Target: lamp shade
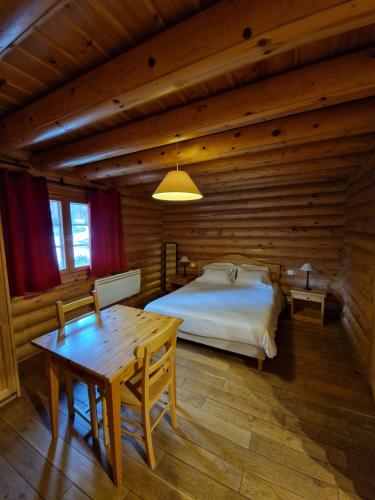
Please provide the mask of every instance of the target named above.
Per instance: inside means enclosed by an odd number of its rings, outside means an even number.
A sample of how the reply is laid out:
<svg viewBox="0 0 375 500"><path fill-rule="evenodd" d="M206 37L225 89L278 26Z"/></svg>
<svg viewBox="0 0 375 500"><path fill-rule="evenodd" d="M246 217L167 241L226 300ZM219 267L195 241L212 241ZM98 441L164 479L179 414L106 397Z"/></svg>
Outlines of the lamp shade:
<svg viewBox="0 0 375 500"><path fill-rule="evenodd" d="M190 261L188 257L186 256L182 256L179 262L182 263L189 263Z"/></svg>
<svg viewBox="0 0 375 500"><path fill-rule="evenodd" d="M155 199L167 201L190 201L199 199L203 197L201 193L187 172L180 170L175 170L167 173L166 175L152 196Z"/></svg>
<svg viewBox="0 0 375 500"><path fill-rule="evenodd" d="M301 267L300 270L305 271L305 272L310 271L308 272L314 271L314 269L311 263L310 262L306 262L308 263L304 263Z"/></svg>

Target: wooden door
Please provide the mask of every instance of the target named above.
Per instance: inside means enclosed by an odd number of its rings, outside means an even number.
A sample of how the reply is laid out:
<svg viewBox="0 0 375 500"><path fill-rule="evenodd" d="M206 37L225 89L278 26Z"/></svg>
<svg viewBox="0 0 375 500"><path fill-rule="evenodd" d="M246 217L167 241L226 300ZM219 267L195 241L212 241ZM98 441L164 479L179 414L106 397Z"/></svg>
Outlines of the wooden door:
<svg viewBox="0 0 375 500"><path fill-rule="evenodd" d="M10 312L10 302L6 266L1 219L0 220L0 405L15 395L19 392L19 388L17 364L15 359Z"/></svg>

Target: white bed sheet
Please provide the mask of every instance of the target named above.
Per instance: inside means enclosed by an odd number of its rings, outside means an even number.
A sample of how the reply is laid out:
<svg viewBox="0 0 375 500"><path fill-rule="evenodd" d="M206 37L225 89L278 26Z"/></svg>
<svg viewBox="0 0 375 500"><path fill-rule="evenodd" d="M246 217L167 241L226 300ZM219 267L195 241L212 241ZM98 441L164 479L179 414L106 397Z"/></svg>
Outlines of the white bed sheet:
<svg viewBox="0 0 375 500"><path fill-rule="evenodd" d="M270 359L276 355L277 350L274 338L277 327L278 317L284 306L284 299L279 286L259 284L255 286L216 285L199 282L195 280L174 292L153 301L145 307L146 311L180 317L184 321L179 330L185 333L249 344L262 348Z"/></svg>

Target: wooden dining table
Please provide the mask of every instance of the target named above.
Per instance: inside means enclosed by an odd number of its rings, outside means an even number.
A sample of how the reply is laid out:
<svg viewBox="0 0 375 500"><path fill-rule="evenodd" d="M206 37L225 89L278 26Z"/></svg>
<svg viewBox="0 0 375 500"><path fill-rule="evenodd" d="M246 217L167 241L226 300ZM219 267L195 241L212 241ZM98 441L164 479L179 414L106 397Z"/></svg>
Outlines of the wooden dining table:
<svg viewBox="0 0 375 500"><path fill-rule="evenodd" d="M121 435L121 417L120 384L130 378L138 368L134 354L135 347L174 321L177 329L182 322L180 319L148 312L138 309L121 305L115 305L104 310L100 314L92 313L81 317L66 324L64 328L52 331L31 342L45 353L49 380L49 395L52 437L57 440L58 433L59 371L67 371L80 380L98 385L106 398L108 417L108 422L110 441L110 449L114 483L118 486L122 484Z"/></svg>

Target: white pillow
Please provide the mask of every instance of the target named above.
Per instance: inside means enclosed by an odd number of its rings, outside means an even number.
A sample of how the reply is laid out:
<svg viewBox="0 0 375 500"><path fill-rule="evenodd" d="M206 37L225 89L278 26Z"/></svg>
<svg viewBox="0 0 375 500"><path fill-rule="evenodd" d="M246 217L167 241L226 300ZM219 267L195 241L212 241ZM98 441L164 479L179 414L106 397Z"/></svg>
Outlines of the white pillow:
<svg viewBox="0 0 375 500"><path fill-rule="evenodd" d="M269 273L269 269L267 266L251 264L240 264L242 265L238 266L250 271L264 271L268 273Z"/></svg>
<svg viewBox="0 0 375 500"><path fill-rule="evenodd" d="M212 268L221 269L235 269L236 266L234 264L230 263L226 263L216 262L218 263L213 263L205 265L203 268L204 270Z"/></svg>
<svg viewBox="0 0 375 500"><path fill-rule="evenodd" d="M209 267L205 267L203 275L196 279L195 281L211 284L221 284L232 285L232 268L222 268L224 269Z"/></svg>
<svg viewBox="0 0 375 500"><path fill-rule="evenodd" d="M268 285L272 284L272 282L268 273L268 272L261 270L248 270L238 266L237 276L234 284L240 286L251 286Z"/></svg>
<svg viewBox="0 0 375 500"><path fill-rule="evenodd" d="M236 267L233 263L226 263L218 262L216 263L207 264L207 265L203 267L203 271L207 270L208 269L220 269L229 270L230 272L230 278L232 283L235 279Z"/></svg>

